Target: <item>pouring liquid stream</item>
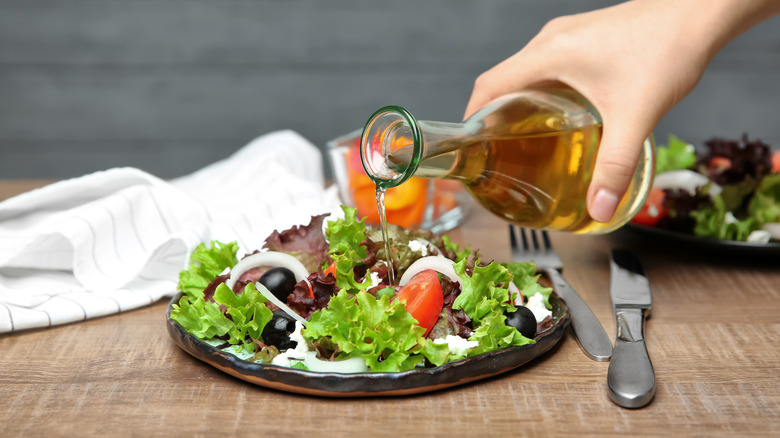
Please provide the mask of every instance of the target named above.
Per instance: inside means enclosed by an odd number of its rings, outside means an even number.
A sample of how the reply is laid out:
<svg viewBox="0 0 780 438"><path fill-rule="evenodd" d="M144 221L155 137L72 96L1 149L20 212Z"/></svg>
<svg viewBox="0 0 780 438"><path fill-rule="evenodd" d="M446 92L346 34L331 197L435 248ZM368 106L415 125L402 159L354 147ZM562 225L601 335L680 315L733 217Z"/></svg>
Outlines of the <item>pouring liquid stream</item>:
<svg viewBox="0 0 780 438"><path fill-rule="evenodd" d="M388 281L390 285L395 285L395 279L391 248L388 236L388 225L386 215L385 202L385 189L378 186L377 184L375 193L380 222L380 228L381 228L384 247L387 259L386 262L388 269L387 276L388 274Z"/></svg>

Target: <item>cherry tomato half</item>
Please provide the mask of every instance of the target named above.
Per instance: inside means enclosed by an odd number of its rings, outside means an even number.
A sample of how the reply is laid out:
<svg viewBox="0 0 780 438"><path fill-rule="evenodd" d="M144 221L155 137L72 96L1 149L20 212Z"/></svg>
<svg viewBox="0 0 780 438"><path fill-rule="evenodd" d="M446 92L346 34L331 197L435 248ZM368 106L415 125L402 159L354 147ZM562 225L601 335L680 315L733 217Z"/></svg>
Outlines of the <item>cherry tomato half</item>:
<svg viewBox="0 0 780 438"><path fill-rule="evenodd" d="M432 270L426 270L417 274L405 285L401 289L396 295L395 299L402 301L406 310L418 321L419 325L426 329L424 336L432 329L438 319L443 307L443 291L436 271Z"/></svg>
<svg viewBox="0 0 780 438"><path fill-rule="evenodd" d="M651 189L647 199L641 210L632 218L631 222L638 225L649 226L653 226L657 224L660 219L666 216L668 212L663 205L665 194L661 189Z"/></svg>

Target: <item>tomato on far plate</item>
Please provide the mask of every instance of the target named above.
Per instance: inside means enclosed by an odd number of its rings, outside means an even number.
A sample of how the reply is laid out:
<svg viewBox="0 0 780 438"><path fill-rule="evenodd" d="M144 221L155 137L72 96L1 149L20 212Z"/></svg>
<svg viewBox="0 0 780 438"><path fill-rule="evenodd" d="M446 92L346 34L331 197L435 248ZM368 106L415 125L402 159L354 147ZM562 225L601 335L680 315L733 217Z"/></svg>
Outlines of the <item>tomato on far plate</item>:
<svg viewBox="0 0 780 438"><path fill-rule="evenodd" d="M442 310L443 306L443 291L436 271L429 269L416 274L407 284L403 286L394 299L404 302L404 307L418 322L422 327L426 329L424 336L428 334L437 321Z"/></svg>
<svg viewBox="0 0 780 438"><path fill-rule="evenodd" d="M655 226L661 218L665 217L668 213L667 209L662 205L665 197L663 190L653 188L650 192L647 199L639 212L632 218L631 222L638 225L649 226Z"/></svg>

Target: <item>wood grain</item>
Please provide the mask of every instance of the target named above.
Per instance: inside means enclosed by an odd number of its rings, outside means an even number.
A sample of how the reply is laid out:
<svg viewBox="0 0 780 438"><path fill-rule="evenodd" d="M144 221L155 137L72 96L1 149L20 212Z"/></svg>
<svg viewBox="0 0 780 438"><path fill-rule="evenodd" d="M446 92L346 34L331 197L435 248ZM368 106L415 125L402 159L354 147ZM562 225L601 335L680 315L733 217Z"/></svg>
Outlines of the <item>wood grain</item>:
<svg viewBox="0 0 780 438"><path fill-rule="evenodd" d="M774 436L780 426L780 324L776 314L780 304L780 271L777 260L750 261L680 250L621 231L605 236L580 236L556 233L551 237L565 263L564 274L590 305L613 339L615 327L609 295L608 251L613 247L628 247L637 253L644 263L653 290L653 313L646 331L649 352L655 367L658 390L653 403L640 410L625 410L609 402L606 386L607 364L588 360L570 334L552 351L518 370L466 386L415 396L391 398L340 399L300 396L254 386L221 372L191 357L172 342L165 329L165 301L131 312L50 329L0 336L0 436L195 436L252 434L282 436L490 436L579 436L594 435L665 436ZM481 211L475 211L464 226L450 233L455 241L482 247L487 258L507 259L509 252L505 223ZM43 181L0 182L0 199L42 185Z"/></svg>

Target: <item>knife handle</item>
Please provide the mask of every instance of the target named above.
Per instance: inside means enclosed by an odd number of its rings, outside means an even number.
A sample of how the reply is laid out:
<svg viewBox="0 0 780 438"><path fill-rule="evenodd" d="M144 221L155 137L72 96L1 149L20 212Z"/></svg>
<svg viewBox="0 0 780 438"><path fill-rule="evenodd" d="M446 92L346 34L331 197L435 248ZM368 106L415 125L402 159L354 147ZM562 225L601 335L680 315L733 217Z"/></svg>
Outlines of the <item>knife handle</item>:
<svg viewBox="0 0 780 438"><path fill-rule="evenodd" d="M563 298L569 308L571 316L571 325L580 346L587 356L596 361L608 361L613 353L612 344L605 330L585 301L581 298L556 269L542 269L550 278L557 294Z"/></svg>
<svg viewBox="0 0 780 438"><path fill-rule="evenodd" d="M644 335L645 312L641 309L636 308L616 309L616 316L617 334L612 358L609 365L607 380L610 398L620 406L628 408L639 408L649 404L655 394L655 379L654 370L647 351Z"/></svg>

